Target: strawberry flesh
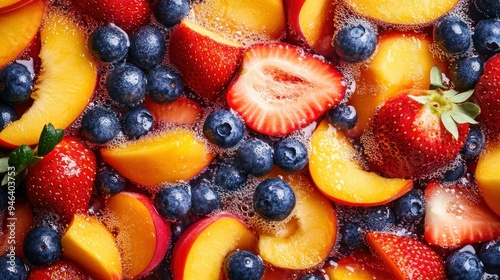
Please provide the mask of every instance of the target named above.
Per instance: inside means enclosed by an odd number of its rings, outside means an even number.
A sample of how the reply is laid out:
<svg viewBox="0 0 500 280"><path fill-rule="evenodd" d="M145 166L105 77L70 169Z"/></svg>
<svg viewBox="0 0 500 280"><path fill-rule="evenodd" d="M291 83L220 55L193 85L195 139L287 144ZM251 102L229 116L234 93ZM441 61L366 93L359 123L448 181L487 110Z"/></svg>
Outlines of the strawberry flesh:
<svg viewBox="0 0 500 280"><path fill-rule="evenodd" d="M263 43L254 45L245 51L239 72L228 88L227 99L228 105L241 116L249 127L256 131L264 134L277 136L289 134L298 129L305 127L323 114L329 109L335 106L344 98L346 86L342 74L330 64L306 52L302 49L285 43Z"/></svg>

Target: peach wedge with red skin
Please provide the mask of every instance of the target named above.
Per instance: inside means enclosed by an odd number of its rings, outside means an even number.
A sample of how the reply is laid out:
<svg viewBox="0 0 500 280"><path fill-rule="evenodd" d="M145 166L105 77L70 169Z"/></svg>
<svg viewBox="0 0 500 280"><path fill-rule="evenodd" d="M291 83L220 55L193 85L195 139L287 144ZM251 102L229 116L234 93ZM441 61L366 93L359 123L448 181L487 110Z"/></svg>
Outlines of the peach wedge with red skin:
<svg viewBox="0 0 500 280"><path fill-rule="evenodd" d="M0 14L9 12L20 8L34 1L32 0L4 0L0 1Z"/></svg>
<svg viewBox="0 0 500 280"><path fill-rule="evenodd" d="M123 273L125 277L136 279L149 274L152 270L158 266L163 259L167 251L170 241L170 227L154 207L154 202L148 197L141 194L129 192L121 192L109 198L106 202L106 210L104 215L108 218L106 225L111 232L116 232L115 239L122 255L123 265Z"/></svg>
<svg viewBox="0 0 500 280"><path fill-rule="evenodd" d="M127 142L122 145L101 148L100 152L103 159L115 169L128 179L138 184L146 186L156 186L162 183L172 183L189 180L205 168L210 163L214 156L205 143L198 138L193 131L182 128L175 128L177 129L168 130L134 141Z"/></svg>
<svg viewBox="0 0 500 280"><path fill-rule="evenodd" d="M263 259L274 266L287 269L300 270L312 268L326 259L330 253L335 243L337 234L337 219L336 214L330 201L317 190L312 183L306 176L298 174L288 174L279 170L275 170L266 176L273 177L280 177L291 186L295 194L296 200L296 204L289 221L277 231L269 232L262 230L259 231L258 251Z"/></svg>
<svg viewBox="0 0 500 280"><path fill-rule="evenodd" d="M74 262L84 269L96 280L117 280L122 279L122 263L119 251L115 239L110 231L96 218L92 216L75 215L61 239L61 243L63 252L63 257Z"/></svg>
<svg viewBox="0 0 500 280"><path fill-rule="evenodd" d="M30 3L28 3L19 8L2 12L2 8L0 8L0 38L3 38L0 41L0 69L2 67L14 59L33 41L41 25L45 7L43 0L35 0ZM7 1L6 4L9 3L15 5L12 1ZM28 2L23 0L19 2ZM8 8L8 6L3 8Z"/></svg>
<svg viewBox="0 0 500 280"><path fill-rule="evenodd" d="M311 140L311 151L309 163L309 169L312 179L319 190L332 200L342 204L354 206L367 206L382 205L398 198L403 195L411 189L413 185L412 181L398 178L385 178L375 173L364 170L357 160L358 154L350 140L346 137L342 131L338 130L324 120L313 133Z"/></svg>
<svg viewBox="0 0 500 280"><path fill-rule="evenodd" d="M500 140L496 140L487 144L486 149L480 156L477 163L475 171L475 175L479 189L486 203L489 207L496 215L500 216L500 160L499 162L500 154Z"/></svg>
<svg viewBox="0 0 500 280"><path fill-rule="evenodd" d="M219 214L201 220L190 226L180 237L174 248L172 256L172 270L174 279L179 280L196 280L200 279L211 280L218 280L221 275L223 265L226 255L237 249L255 251L257 239L251 230L239 219L229 214Z"/></svg>
<svg viewBox="0 0 500 280"><path fill-rule="evenodd" d="M86 46L86 36L84 31L77 23L61 12L51 11L46 14L44 24L40 31L42 45L40 53L42 64L34 90L31 97L34 101L31 107L27 109L19 119L11 123L0 132L0 146L13 147L23 144L33 145L38 143L39 137L44 125L51 123L57 128L67 128L84 110L93 94L97 79L97 66ZM22 9L29 7L25 5Z"/></svg>
<svg viewBox="0 0 500 280"><path fill-rule="evenodd" d="M411 0L403 2L396 0L377 1L367 0L344 0L344 3L351 9L362 16L376 20L385 23L401 25L422 24L430 23L448 13L460 0L427 0L423 1L419 0Z"/></svg>

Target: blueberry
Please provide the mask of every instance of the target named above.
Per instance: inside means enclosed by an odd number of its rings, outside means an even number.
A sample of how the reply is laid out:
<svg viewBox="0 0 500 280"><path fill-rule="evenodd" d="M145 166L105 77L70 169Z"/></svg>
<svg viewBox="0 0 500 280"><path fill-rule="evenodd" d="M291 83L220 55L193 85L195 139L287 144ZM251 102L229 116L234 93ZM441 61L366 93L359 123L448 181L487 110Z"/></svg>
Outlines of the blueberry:
<svg viewBox="0 0 500 280"><path fill-rule="evenodd" d="M471 126L467 137L465 140L464 145L461 150L462 158L467 161L471 161L475 159L479 156L483 149L484 145L484 136L480 128L476 126Z"/></svg>
<svg viewBox="0 0 500 280"><path fill-rule="evenodd" d="M302 142L297 139L293 138L287 138L282 140L275 145L273 158L275 164L284 170L290 172L297 172L303 169L307 165L308 161L308 153L307 148Z"/></svg>
<svg viewBox="0 0 500 280"><path fill-rule="evenodd" d="M255 211L262 217L267 220L276 221L281 221L288 217L291 213L295 206L296 200L294 192L288 183L287 183L281 179L275 178L268 178L259 183L253 195L253 206Z"/></svg>
<svg viewBox="0 0 500 280"><path fill-rule="evenodd" d="M359 224L355 222L346 222L340 227L339 231L341 235L339 241L340 249L346 253L352 252L358 249L362 246L363 242L363 238L361 234L361 228Z"/></svg>
<svg viewBox="0 0 500 280"><path fill-rule="evenodd" d="M214 183L219 187L224 190L232 191L240 189L243 186L247 179L247 174L236 166L235 164L231 163L219 163L214 175Z"/></svg>
<svg viewBox="0 0 500 280"><path fill-rule="evenodd" d="M118 118L114 112L110 110L100 106L94 106L87 110L82 118L82 124L81 126L83 135L90 141L97 144L104 144L112 140L117 136L120 131L120 123Z"/></svg>
<svg viewBox="0 0 500 280"><path fill-rule="evenodd" d="M179 220L185 216L189 211L191 207L191 198L190 194L186 191L185 186L174 186L162 188L155 197L155 205L158 212L164 217L171 221L175 221Z"/></svg>
<svg viewBox="0 0 500 280"><path fill-rule="evenodd" d="M169 103L175 101L183 92L184 87L183 83L182 78L179 72L173 68L167 66L161 65L150 70L147 75L147 91L151 99L155 102L160 104L165 103Z"/></svg>
<svg viewBox="0 0 500 280"><path fill-rule="evenodd" d="M61 238L57 231L53 229L44 227L35 227L30 230L26 235L23 246L24 252L27 260L32 264L36 266L49 265L55 262L60 256L62 251L61 246Z"/></svg>
<svg viewBox="0 0 500 280"><path fill-rule="evenodd" d="M449 280L480 280L482 277L484 272L484 268L482 263L479 258L476 254L470 251L466 250L458 250L453 252L447 257L446 262L446 272Z"/></svg>
<svg viewBox="0 0 500 280"><path fill-rule="evenodd" d="M108 23L100 26L91 33L88 40L88 44L90 52L98 59L104 62L116 62L125 58L127 54L129 45L129 39L127 33L113 23Z"/></svg>
<svg viewBox="0 0 500 280"><path fill-rule="evenodd" d="M265 142L257 138L253 138L244 142L237 150L236 154L236 158L242 169L247 173L256 176L261 176L269 172L272 168L274 163L273 154L273 150L271 146Z"/></svg>
<svg viewBox="0 0 500 280"><path fill-rule="evenodd" d="M346 103L341 103L327 112L327 121L339 129L344 130L348 130L354 128L357 122L357 112L354 106L345 104Z"/></svg>
<svg viewBox="0 0 500 280"><path fill-rule="evenodd" d="M392 225L394 225L395 217L390 207L384 205L376 206L367 208L365 212L365 222L366 230L379 231L386 229Z"/></svg>
<svg viewBox="0 0 500 280"><path fill-rule="evenodd" d="M500 274L500 240L498 239L484 243L481 247L479 251L479 257L483 264L486 271L490 273Z"/></svg>
<svg viewBox="0 0 500 280"><path fill-rule="evenodd" d="M225 275L228 280L259 280L263 277L264 271L264 265L263 261L260 256L252 252L244 250L237 250L233 251L227 255L224 263L224 267Z"/></svg>
<svg viewBox="0 0 500 280"><path fill-rule="evenodd" d="M214 189L210 182L207 180L202 180L198 185L191 187L191 193L192 201L191 212L195 215L207 215L215 210L220 209L220 199L218 193Z"/></svg>
<svg viewBox="0 0 500 280"><path fill-rule="evenodd" d="M377 44L377 36L374 29L366 23L361 22L359 23L349 23L343 26L334 37L333 45L336 53L341 59L349 63L358 63L367 60L375 51Z"/></svg>
<svg viewBox="0 0 500 280"><path fill-rule="evenodd" d="M97 188L101 194L106 195L115 194L120 192L124 190L126 186L126 180L122 175L112 168L108 167L100 170L96 177L96 184Z"/></svg>
<svg viewBox="0 0 500 280"><path fill-rule="evenodd" d="M132 63L145 69L150 69L160 64L164 59L166 52L166 42L164 37L158 27L147 25L139 28L130 36L130 42L129 53Z"/></svg>
<svg viewBox="0 0 500 280"><path fill-rule="evenodd" d="M3 68L0 72L0 91L1 97L7 104L15 105L23 103L29 100L31 94L33 89L33 76L26 66L16 62L13 62Z"/></svg>
<svg viewBox="0 0 500 280"><path fill-rule="evenodd" d="M420 220L421 220L424 215L425 211L425 207L422 195L418 189L413 189L407 193L403 196L394 201L394 204L392 209L395 217L395 220L399 223L410 225L410 224L414 224Z"/></svg>
<svg viewBox="0 0 500 280"><path fill-rule="evenodd" d="M451 54L464 54L469 48L471 44L471 33L467 23L460 18L455 16L447 16L440 19L436 24L434 28L434 40L437 45L443 50Z"/></svg>
<svg viewBox="0 0 500 280"><path fill-rule="evenodd" d="M145 106L141 104L134 107L129 110L125 116L123 122L123 131L126 136L131 139L136 139L152 131L153 127L153 118L152 114Z"/></svg>
<svg viewBox="0 0 500 280"><path fill-rule="evenodd" d="M475 0L475 5L479 11L489 17L494 18L499 18L500 16L500 0Z"/></svg>
<svg viewBox="0 0 500 280"><path fill-rule="evenodd" d="M23 262L19 257L15 255L11 255L7 254L7 255L0 256L0 279L7 280L23 280L27 279L27 270L26 266Z"/></svg>
<svg viewBox="0 0 500 280"><path fill-rule="evenodd" d="M9 105L4 103L0 103L0 131L4 129L7 125L17 120L18 118L17 113L13 107Z"/></svg>
<svg viewBox="0 0 500 280"><path fill-rule="evenodd" d="M177 24L185 17L186 17L189 12L190 8L190 0L158 0L153 11L157 21L166 27L171 27Z"/></svg>
<svg viewBox="0 0 500 280"><path fill-rule="evenodd" d="M487 55L492 55L500 52L500 19L486 19L478 22L475 27L475 31L473 35L473 42L476 49L479 53Z"/></svg>
<svg viewBox="0 0 500 280"><path fill-rule="evenodd" d="M439 181L446 183L450 183L458 181L458 180L464 176L467 169L465 162L461 161L459 164L446 171L442 176L441 180Z"/></svg>
<svg viewBox="0 0 500 280"><path fill-rule="evenodd" d="M321 275L315 274L306 274L302 276L297 280L325 280L325 277Z"/></svg>
<svg viewBox="0 0 500 280"><path fill-rule="evenodd" d="M232 111L223 109L217 109L219 110L212 111L207 117L204 123L203 132L206 138L211 142L223 148L229 148L234 146L240 142L244 135L245 129L244 125L240 118L235 115Z"/></svg>
<svg viewBox="0 0 500 280"><path fill-rule="evenodd" d="M474 88L483 73L484 62L482 58L478 56L470 57L463 58L454 62L451 66L449 73L449 78L453 83L455 89L461 92L469 90Z"/></svg>
<svg viewBox="0 0 500 280"><path fill-rule="evenodd" d="M126 63L116 67L110 71L106 81L106 88L111 98L119 104L127 106L133 106L139 104L145 96L146 92L146 85L147 83L146 76L141 69L131 64Z"/></svg>
<svg viewBox="0 0 500 280"><path fill-rule="evenodd" d="M171 232L171 244L175 244L179 238L185 231L187 229L196 221L192 216L188 215L185 216L179 220L171 222L170 226Z"/></svg>
<svg viewBox="0 0 500 280"><path fill-rule="evenodd" d="M8 205L9 197L8 190L7 186L4 186L0 187L0 211L3 211Z"/></svg>

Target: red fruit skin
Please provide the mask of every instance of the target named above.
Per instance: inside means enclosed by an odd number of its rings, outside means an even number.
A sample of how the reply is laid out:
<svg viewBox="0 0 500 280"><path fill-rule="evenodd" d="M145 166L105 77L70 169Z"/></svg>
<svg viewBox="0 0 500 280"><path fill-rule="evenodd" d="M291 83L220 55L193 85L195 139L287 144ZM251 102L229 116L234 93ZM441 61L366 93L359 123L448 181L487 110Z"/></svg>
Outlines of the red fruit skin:
<svg viewBox="0 0 500 280"><path fill-rule="evenodd" d="M446 279L445 267L442 258L426 244L414 238L405 236L399 236L391 233L373 232L367 232L366 237L370 248L381 258L384 263L397 279L413 280L418 279L425 279L442 280Z"/></svg>
<svg viewBox="0 0 500 280"><path fill-rule="evenodd" d="M170 37L168 52L170 61L182 75L183 82L198 95L210 101L222 96L221 93L233 77L240 63L243 50L243 46L233 46L220 43L213 40L193 30L181 22L173 31Z"/></svg>
<svg viewBox="0 0 500 280"><path fill-rule="evenodd" d="M94 153L86 147L84 143L79 139L75 137L64 137L62 141L56 145L56 147L39 161L28 168L28 173L26 179L26 188L29 201L34 207L49 210L60 216L63 222L70 222L75 213L86 213L93 188L96 172L96 158Z"/></svg>
<svg viewBox="0 0 500 280"><path fill-rule="evenodd" d="M28 275L27 280L69 280L67 279L76 280L91 280L90 276L83 270L70 261L62 259L56 260L56 262L49 266L40 267L36 267L30 270Z"/></svg>
<svg viewBox="0 0 500 280"><path fill-rule="evenodd" d="M361 140L368 163L370 168L388 177L407 178L421 178L436 170L445 166L455 160L462 147L469 130L469 124L458 124L459 138L455 139L445 128L438 117L423 109L423 105L412 99L407 95L422 95L424 91L416 90L406 90L406 92L393 99L387 101L377 110L367 131L362 135Z"/></svg>
<svg viewBox="0 0 500 280"><path fill-rule="evenodd" d="M481 113L477 118L483 128L487 137L494 138L500 138L500 123L499 119L500 107L500 54L497 54L489 59L485 64L483 73L475 87L473 96L477 104L481 109Z"/></svg>
<svg viewBox="0 0 500 280"><path fill-rule="evenodd" d="M200 104L193 100L186 97L180 97L175 101L170 103L160 104L154 102L148 97L146 97L144 104L146 108L150 110L153 116L154 121L158 124L165 122L173 124L180 124L178 125L186 124L190 125L194 124L201 119L203 110Z"/></svg>
<svg viewBox="0 0 500 280"><path fill-rule="evenodd" d="M130 33L139 27L145 25L149 22L151 14L151 6L148 0L129 0L125 1L121 0L73 0L74 6L84 14L102 23L113 23L129 33Z"/></svg>

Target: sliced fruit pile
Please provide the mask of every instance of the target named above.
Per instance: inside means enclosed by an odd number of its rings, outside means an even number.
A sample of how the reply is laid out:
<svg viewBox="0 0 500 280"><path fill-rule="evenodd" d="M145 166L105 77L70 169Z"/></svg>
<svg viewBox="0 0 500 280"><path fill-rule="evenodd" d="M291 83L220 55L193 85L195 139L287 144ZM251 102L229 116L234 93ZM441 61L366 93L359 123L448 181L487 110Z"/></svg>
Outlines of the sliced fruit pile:
<svg viewBox="0 0 500 280"><path fill-rule="evenodd" d="M341 0L210 0L200 1L178 0L60 0L0 0L0 279L225 279L230 280L409 279L500 279L500 129L496 117L500 109L500 2L496 0L397 1Z"/></svg>

